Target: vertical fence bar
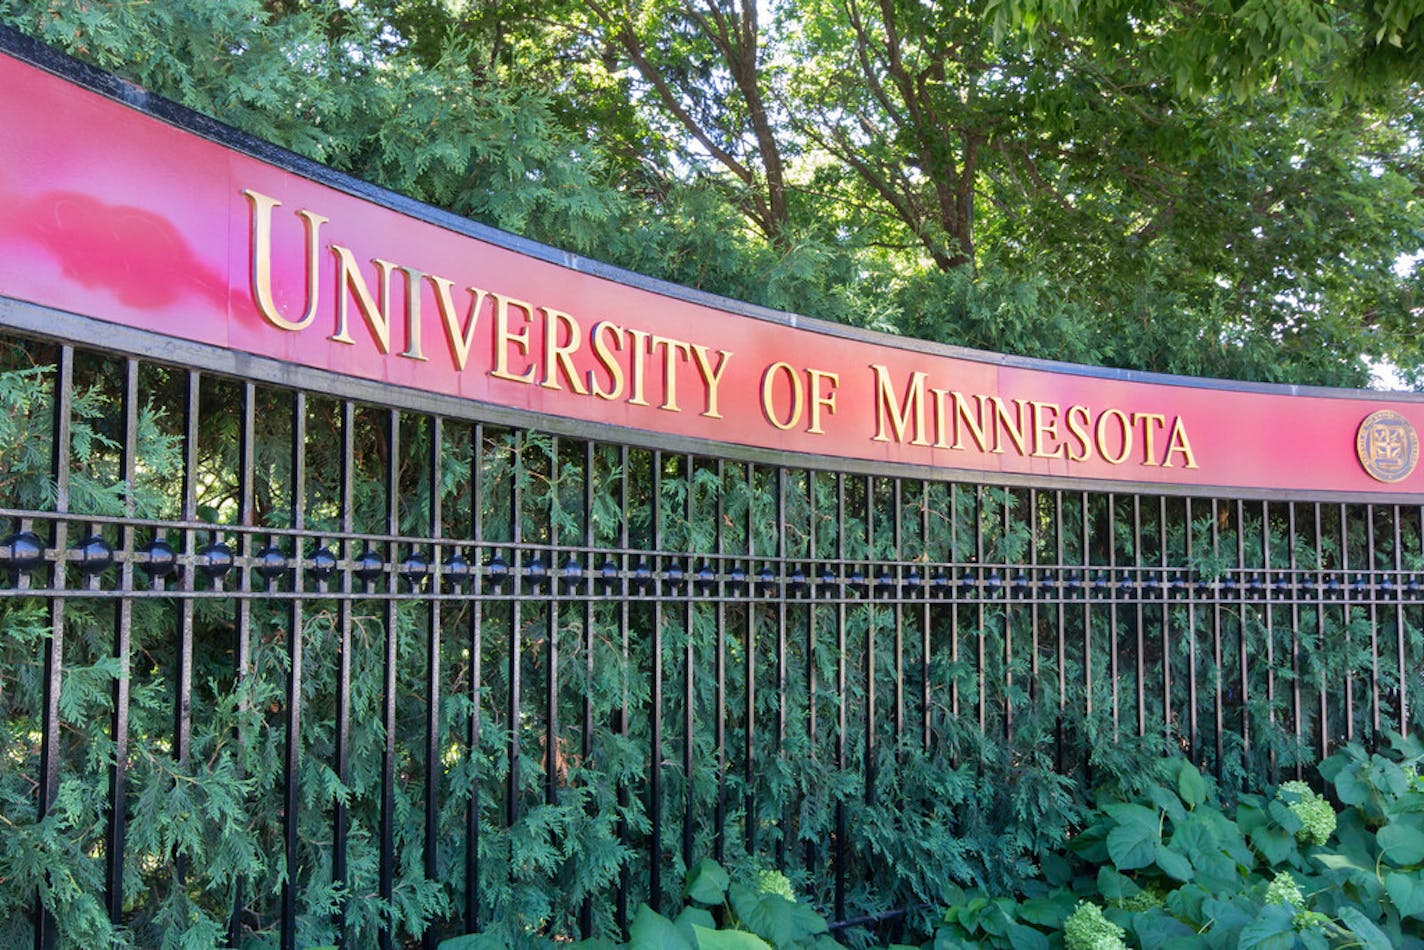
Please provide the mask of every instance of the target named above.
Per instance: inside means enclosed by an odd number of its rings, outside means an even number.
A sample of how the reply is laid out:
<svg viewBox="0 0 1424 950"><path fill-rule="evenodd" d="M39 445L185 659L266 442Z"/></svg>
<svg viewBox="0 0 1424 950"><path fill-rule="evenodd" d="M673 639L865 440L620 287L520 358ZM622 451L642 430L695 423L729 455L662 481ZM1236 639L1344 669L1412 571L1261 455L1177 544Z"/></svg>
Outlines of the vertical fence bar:
<svg viewBox="0 0 1424 950"><path fill-rule="evenodd" d="M863 609L866 619L866 642L863 671L865 686L864 771L864 800L867 805L874 804L876 797L876 713L875 650L876 616L871 599L866 595ZM868 583L873 574L873 560L875 556L875 480L873 476L865 476L864 481L866 540L866 563L862 570L862 581Z"/></svg>
<svg viewBox="0 0 1424 950"><path fill-rule="evenodd" d="M586 439L583 443L583 496L582 500L584 533L583 540L584 550L581 560L585 574L580 586L583 597L583 628L582 647L584 664L583 673L585 678L582 690L581 755L583 763L591 763L594 757L592 688L595 671L595 641L594 630L595 618L594 595L596 567L593 554L596 536L594 523L596 470L594 443ZM584 897L579 916L580 936L585 939L593 938L593 904L591 895ZM596 806L590 800L589 808L591 813Z"/></svg>
<svg viewBox="0 0 1424 950"><path fill-rule="evenodd" d="M1406 652L1404 598L1406 587L1402 573L1403 559L1402 509L1396 503L1392 509L1393 537L1393 562L1394 580L1391 588L1395 609L1398 693L1396 729L1402 734L1408 734L1407 698L1408 686Z"/></svg>
<svg viewBox="0 0 1424 950"><path fill-rule="evenodd" d="M1262 564L1259 587L1264 603L1264 619L1266 646L1266 700L1268 731L1274 736L1276 723L1275 640L1273 601L1274 591L1271 575L1271 520L1269 502L1261 501L1261 544ZM1278 757L1274 742L1269 747L1268 766L1271 783L1278 782Z"/></svg>
<svg viewBox="0 0 1424 950"><path fill-rule="evenodd" d="M768 593L774 595L777 603L776 656L776 688L777 706L776 747L778 760L784 760L786 741L787 630L786 567L787 546L786 505L786 469L782 466L776 466L776 548L775 586ZM789 795L782 803L782 810L777 820L778 830L776 852L777 867L784 872L786 868L787 838L791 824Z"/></svg>
<svg viewBox="0 0 1424 950"><path fill-rule="evenodd" d="M1212 580L1211 586L1212 600L1212 654L1214 669L1214 737L1215 773L1218 780L1222 780L1224 764L1224 688L1225 670L1223 662L1221 612L1221 579L1218 573ZM1211 501L1211 533L1212 559L1217 571L1220 571L1219 538L1220 519L1217 501L1214 497Z"/></svg>
<svg viewBox="0 0 1424 950"><path fill-rule="evenodd" d="M683 707L683 756L684 796L682 822L682 857L684 867L691 868L694 848L694 811L695 767L694 744L695 672L696 656L694 630L695 617L691 581L694 572L693 557L694 546L693 527L695 516L694 498L696 481L693 457L689 454L682 459L685 488L684 511L684 554L678 565L682 572L684 586L680 591L683 600L684 658Z"/></svg>
<svg viewBox="0 0 1424 950"><path fill-rule="evenodd" d="M1236 567L1234 575L1238 614L1238 681L1240 712L1240 736L1242 743L1242 783L1248 782L1250 756L1252 748L1250 714L1249 648L1248 639L1249 589L1245 541L1246 526L1244 501L1238 498L1235 505Z"/></svg>
<svg viewBox="0 0 1424 950"><path fill-rule="evenodd" d="M714 743L717 762L714 857L720 864L726 861L726 824L727 820L726 783L727 768L726 725L726 661L727 657L726 628L726 601L720 593L726 553L726 539L724 534L726 473L724 461L718 458L715 467L717 489L715 503L715 558L705 571L699 571L699 575L709 575L713 580L703 582L705 593L717 593L715 609L716 662Z"/></svg>
<svg viewBox="0 0 1424 950"><path fill-rule="evenodd" d="M255 434L255 385L249 381L242 385L242 416L239 439L239 489L237 577L234 584L237 594L235 632L235 690L239 696L239 712L249 708L246 692L252 670L250 645L252 600L246 595L251 589L253 533L248 528L254 523ZM229 929L229 946L240 946L246 911L246 881L240 878L234 890L234 903ZM246 738L239 728L238 747L246 747ZM243 770L239 761L239 776Z"/></svg>
<svg viewBox="0 0 1424 950"><path fill-rule="evenodd" d="M1107 546L1108 583L1103 589L1109 600L1108 615L1109 639L1109 674L1111 686L1111 713L1114 741L1120 738L1119 645L1117 563L1116 495L1109 492L1106 496Z"/></svg>
<svg viewBox="0 0 1424 950"><path fill-rule="evenodd" d="M757 847L757 814L755 790L755 749L754 745L756 697L755 669L756 637L756 610L754 600L748 594L745 599L746 606L744 654L745 697L745 721L743 755L744 801L744 832L745 850L748 856L756 855ZM754 575L753 560L756 550L755 539L755 467L748 462L745 473L748 504L745 523L746 541L745 586L750 587L750 578Z"/></svg>
<svg viewBox="0 0 1424 950"><path fill-rule="evenodd" d="M837 639L836 680L837 710L836 750L837 771L844 775L848 767L847 725L847 613L843 584L847 568L845 475L837 471L835 475L836 505L836 554L837 568L835 574ZM837 920L845 919L847 876L847 857L848 813L844 794L837 794L835 803L834 894L834 912Z"/></svg>
<svg viewBox="0 0 1424 950"><path fill-rule="evenodd" d="M111 736L113 751L110 773L105 860L106 883L105 900L110 922L117 927L122 924L129 726L132 612L133 608L135 531L132 521L136 512L134 493L137 467L138 389L138 362L130 357L124 364L124 387L122 397L121 476L126 487L123 503L124 522L119 528L119 549L125 554L119 566L119 598L116 608L114 635L114 654L118 667L112 690Z"/></svg>
<svg viewBox="0 0 1424 950"><path fill-rule="evenodd" d="M1192 498L1184 499L1184 554L1186 569L1184 580L1185 585L1188 647L1187 651L1188 671L1188 718L1189 756L1194 763L1201 764L1199 737L1196 632L1196 609L1197 599L1195 592L1201 582L1199 570L1194 560L1193 541L1195 527L1192 514Z"/></svg>
<svg viewBox="0 0 1424 950"><path fill-rule="evenodd" d="M36 790L36 820L43 821L54 804L58 791L59 732L60 724L59 701L62 687L66 574L67 520L62 517L69 511L70 456L73 380L73 347L65 345L60 347L58 371L54 389L51 472L55 487L55 518L51 546L56 553L50 585L54 592L49 604L49 637L45 647L41 724L40 778ZM36 950L50 950L55 944L55 923L38 890L34 897L34 936Z"/></svg>
<svg viewBox="0 0 1424 950"><path fill-rule="evenodd" d="M558 669L559 657L558 644L560 607L557 552L559 544L558 522L557 518L560 454L558 437L550 437L549 461L549 489L550 496L548 526L549 555L546 567L549 591L546 606L546 663L544 795L545 804L554 805L558 799L559 742L558 707Z"/></svg>
<svg viewBox="0 0 1424 950"><path fill-rule="evenodd" d="M298 842L300 731L303 664L303 600L293 595L288 603L288 676L286 697L283 818L284 855L286 869L281 898L281 944L284 950L293 950L296 945L296 906L298 894ZM302 532L305 528L305 481L306 399L304 392L296 392L293 399L290 453L292 480L292 526L296 533L293 537L291 557L296 566L293 587L294 594L302 590Z"/></svg>
<svg viewBox="0 0 1424 950"><path fill-rule="evenodd" d="M430 418L429 477L429 535L436 540L431 550L428 565L430 590L425 602L427 626L427 668L425 701L427 706L424 779L425 785L425 801L423 855L425 880L438 884L440 880L438 842L439 838L441 759L440 751L441 665L441 570L443 550L440 540L444 535L442 503L442 461L444 432L443 419L434 415ZM426 950L433 950L440 939L435 927L426 925L421 940ZM423 575L417 575L416 583L424 586L427 582Z"/></svg>
<svg viewBox="0 0 1424 950"><path fill-rule="evenodd" d="M470 706L467 740L468 753L473 763L482 762L482 690L483 612L482 581L477 577L472 577L474 592L470 602L469 654L470 672L469 700ZM479 931L482 892L480 875L481 771L476 763L470 770L469 804L466 813L465 878L465 928L467 932ZM469 562L474 566L484 561L484 479L485 435L483 426L477 422L472 428L472 440L469 501L471 509L470 538L473 552Z"/></svg>
<svg viewBox="0 0 1424 950"><path fill-rule="evenodd" d="M381 789L379 831L379 897L389 907L392 901L395 871L395 844L394 840L396 764L395 760L396 704L399 622L398 602L397 543L391 539L386 545L386 599L382 707L384 739L381 767ZM390 410L387 417L386 448L386 534L393 539L399 535L400 497L399 471L401 414L396 410ZM381 950L390 950L394 942L394 922L388 918L380 926L379 938Z"/></svg>
<svg viewBox="0 0 1424 950"><path fill-rule="evenodd" d="M630 733L627 675L630 652L629 579L629 510L631 502L628 445L619 445L619 498L620 502L618 603L620 654L624 673L617 727L621 740L626 743ZM615 898L615 922L620 933L626 935L629 921L628 912L631 868L626 860L620 869L618 889ZM630 828L626 816L630 807L630 790L626 781L619 779L617 794L619 808L618 839L625 849L630 846Z"/></svg>
<svg viewBox="0 0 1424 950"><path fill-rule="evenodd" d="M1343 502L1338 505L1339 523L1340 566L1338 588L1341 599L1341 614L1342 636L1346 645L1346 656L1353 652L1352 636L1350 631L1353 606L1351 595L1349 534L1348 523L1348 506ZM1344 689L1344 738L1347 743L1355 740L1354 670L1353 664L1346 666Z"/></svg>
<svg viewBox="0 0 1424 950"><path fill-rule="evenodd" d="M1317 501L1314 506L1314 527L1316 575L1315 592L1317 608L1316 632L1318 642L1324 643L1327 617L1325 594L1326 590L1323 554L1323 541L1324 529L1322 505ZM1318 755L1322 760L1329 755L1330 735L1325 672L1322 668L1317 685L1318 707Z"/></svg>
<svg viewBox="0 0 1424 950"><path fill-rule="evenodd" d="M1377 745L1381 735L1381 723L1379 693L1379 660L1378 575L1375 564L1376 551L1375 506L1370 504L1365 506L1366 522L1366 561L1361 578L1364 582L1361 588L1363 595L1368 598L1371 673L1370 688L1370 745Z"/></svg>
<svg viewBox="0 0 1424 950"><path fill-rule="evenodd" d="M187 371L183 415L182 518L186 526L183 532L183 557L187 567L181 577L182 599L178 651L176 659L174 722L174 759L179 772L185 772L189 764L191 742L192 692L194 657L194 599L197 550L197 532L191 527L197 520L196 496L198 476L201 376L197 370ZM187 861L185 855L178 854L175 861L175 877L180 886L186 882Z"/></svg>
<svg viewBox="0 0 1424 950"><path fill-rule="evenodd" d="M1172 696L1171 613L1169 574L1168 513L1166 496L1160 496L1158 514L1159 577L1160 583L1159 588L1161 617L1160 624L1162 704L1161 708L1164 735L1170 739L1174 731ZM1190 531L1189 523L1185 530Z"/></svg>
<svg viewBox="0 0 1424 950"><path fill-rule="evenodd" d="M1297 507L1295 503L1287 503L1289 576L1288 589L1290 596L1291 652L1291 711L1294 736L1297 748L1301 747L1303 734L1300 653L1300 576L1297 549ZM1295 780L1301 780L1304 774L1303 757L1297 750L1294 774Z"/></svg>
<svg viewBox="0 0 1424 950"><path fill-rule="evenodd" d="M1146 643L1143 592L1142 520L1140 495L1133 495L1133 566L1129 589L1133 600L1136 637L1135 673L1136 677L1136 734L1139 738L1146 735L1146 669L1145 665ZM1164 654L1162 661L1165 669L1167 659Z"/></svg>
<svg viewBox="0 0 1424 950"><path fill-rule="evenodd" d="M663 675L662 653L663 647L663 606L661 597L655 596L653 600L653 617L651 635L651 706L648 787L650 831L649 840L649 905L660 912L663 908L662 867L662 757ZM663 564L662 484L663 458L661 451L653 451L652 456L651 519L653 562L650 569L655 577L660 572Z"/></svg>
<svg viewBox="0 0 1424 950"><path fill-rule="evenodd" d="M338 655L335 766L336 776L344 789L351 785L351 746L352 604L353 589L351 570L344 569L339 572L338 622L340 642ZM342 401L340 424L341 452L339 477L340 515L338 555L348 566L356 555L354 538L355 406L351 401ZM349 813L345 796L338 795L333 810L333 881L340 889L338 900L337 933L344 946L346 933L346 919L350 898L348 856Z"/></svg>
<svg viewBox="0 0 1424 950"><path fill-rule="evenodd" d="M922 480L920 484L921 494L921 514L920 541L924 563L922 583L924 587L923 600L921 607L921 693L922 727L921 746L923 752L929 753L931 749L932 723L931 691L932 647L932 610L930 598L932 579L931 573L930 518L930 482Z"/></svg>
<svg viewBox="0 0 1424 950"><path fill-rule="evenodd" d="M1054 546L1053 591L1055 603L1056 651L1057 678L1056 686L1057 714L1055 729L1055 768L1061 773L1066 767L1066 737L1068 700L1067 677L1066 608L1066 590L1065 584L1067 571L1064 552L1064 539L1063 490L1055 489L1054 494L1053 542Z"/></svg>

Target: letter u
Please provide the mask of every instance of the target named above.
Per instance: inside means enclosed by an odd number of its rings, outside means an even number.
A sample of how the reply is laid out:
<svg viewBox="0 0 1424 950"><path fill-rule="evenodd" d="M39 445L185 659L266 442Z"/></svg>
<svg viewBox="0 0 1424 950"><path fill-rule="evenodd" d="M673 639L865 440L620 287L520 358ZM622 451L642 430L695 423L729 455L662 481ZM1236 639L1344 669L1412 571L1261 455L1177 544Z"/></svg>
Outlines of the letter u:
<svg viewBox="0 0 1424 950"><path fill-rule="evenodd" d="M241 192L250 202L252 209L251 287L254 301L264 319L280 330L299 331L310 325L315 318L319 302L319 264L318 251L320 226L330 219L306 210L298 210L295 214L303 220L306 242L305 258L306 272L306 306L302 317L297 321L288 320L278 310L272 297L271 254L272 209L281 205L279 201L250 189L245 189Z"/></svg>

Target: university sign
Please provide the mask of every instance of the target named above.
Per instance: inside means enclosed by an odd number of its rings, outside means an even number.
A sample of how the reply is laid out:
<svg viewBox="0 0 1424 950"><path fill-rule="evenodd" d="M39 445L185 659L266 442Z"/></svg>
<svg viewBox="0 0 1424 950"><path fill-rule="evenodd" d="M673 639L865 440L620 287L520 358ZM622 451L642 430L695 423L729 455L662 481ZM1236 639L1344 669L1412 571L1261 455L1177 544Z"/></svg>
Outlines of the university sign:
<svg viewBox="0 0 1424 950"><path fill-rule="evenodd" d="M8 56L0 61L0 119L7 131L0 143L0 295L16 301L197 343L548 417L752 449L998 477L1260 493L1402 497L1419 491L1417 428L1424 423L1424 404L1414 398L1366 393L1234 385L1021 360L899 339L753 308L638 277L491 231L281 154L282 168L255 155L265 149L224 129L219 143Z"/></svg>

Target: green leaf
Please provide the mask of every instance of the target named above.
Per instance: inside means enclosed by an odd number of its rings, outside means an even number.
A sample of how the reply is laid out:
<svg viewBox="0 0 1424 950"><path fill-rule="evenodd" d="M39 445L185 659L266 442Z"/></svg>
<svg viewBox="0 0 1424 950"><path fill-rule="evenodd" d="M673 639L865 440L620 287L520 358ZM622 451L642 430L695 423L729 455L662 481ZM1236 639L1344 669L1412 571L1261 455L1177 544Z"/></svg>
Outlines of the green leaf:
<svg viewBox="0 0 1424 950"><path fill-rule="evenodd" d="M1389 872L1385 877L1385 890L1401 915L1424 918L1424 882L1418 874L1396 872Z"/></svg>
<svg viewBox="0 0 1424 950"><path fill-rule="evenodd" d="M1049 950L1050 945L1047 937L1039 931L1021 924L1011 924L1008 928L1006 935L1012 947L1016 950Z"/></svg>
<svg viewBox="0 0 1424 950"><path fill-rule="evenodd" d="M1158 907L1133 915L1132 928L1144 950L1163 950L1170 945L1181 941L1193 939L1196 933L1194 929Z"/></svg>
<svg viewBox="0 0 1424 950"><path fill-rule="evenodd" d="M1153 863L1160 840L1159 828L1155 812L1140 806L1117 806L1123 816L1107 836L1107 848L1110 859L1119 870L1130 870L1147 867ZM1146 813L1149 820L1143 821L1142 813Z"/></svg>
<svg viewBox="0 0 1424 950"><path fill-rule="evenodd" d="M684 889L684 897L700 904L711 906L722 904L726 898L726 892L731 880L727 872L713 860L703 858L688 873Z"/></svg>
<svg viewBox="0 0 1424 950"><path fill-rule="evenodd" d="M696 950L696 946L680 933L672 921L643 904L639 908L629 929L629 950Z"/></svg>
<svg viewBox="0 0 1424 950"><path fill-rule="evenodd" d="M1158 844L1155 850L1156 863L1163 872L1173 879L1180 882L1186 882L1191 880L1194 874L1192 864L1186 857L1164 845Z"/></svg>
<svg viewBox="0 0 1424 950"><path fill-rule="evenodd" d="M1348 805L1361 805L1369 800L1371 788L1367 781L1361 781L1357 768L1346 768L1341 770L1335 779L1336 793L1342 803Z"/></svg>
<svg viewBox="0 0 1424 950"><path fill-rule="evenodd" d="M1384 932L1355 907L1349 905L1340 908L1339 915L1341 920L1362 942L1368 950L1393 950L1393 943Z"/></svg>
<svg viewBox="0 0 1424 950"><path fill-rule="evenodd" d="M1207 786L1204 778L1194 764L1189 761L1184 761L1178 775L1178 794L1188 807L1192 808L1205 802L1207 794Z"/></svg>
<svg viewBox="0 0 1424 950"><path fill-rule="evenodd" d="M729 900L733 911L748 929L779 947L820 934L828 933L829 928L826 920L809 907L801 903L788 901L779 894L755 892L743 886L734 884L729 889Z"/></svg>
<svg viewBox="0 0 1424 950"><path fill-rule="evenodd" d="M1385 856L1398 865L1413 865L1424 861L1424 832L1416 824L1398 820L1385 825L1378 833L1378 842Z"/></svg>
<svg viewBox="0 0 1424 950"><path fill-rule="evenodd" d="M695 928L702 927L715 930L717 926L716 922L711 913L704 908L688 906L684 908L673 921L679 932L691 942L696 943Z"/></svg>
<svg viewBox="0 0 1424 950"><path fill-rule="evenodd" d="M1251 844L1270 865L1277 865L1286 862L1297 849L1296 839L1293 833L1279 827L1266 824L1255 827L1250 833Z"/></svg>
<svg viewBox="0 0 1424 950"><path fill-rule="evenodd" d="M1293 921L1294 913L1292 908L1285 906L1267 906L1262 908L1260 914L1241 929L1238 945L1239 950L1290 950L1297 944Z"/></svg>
<svg viewBox="0 0 1424 950"><path fill-rule="evenodd" d="M771 945L756 935L742 931L730 930L717 930L698 925L694 929L699 950L771 950Z"/></svg>

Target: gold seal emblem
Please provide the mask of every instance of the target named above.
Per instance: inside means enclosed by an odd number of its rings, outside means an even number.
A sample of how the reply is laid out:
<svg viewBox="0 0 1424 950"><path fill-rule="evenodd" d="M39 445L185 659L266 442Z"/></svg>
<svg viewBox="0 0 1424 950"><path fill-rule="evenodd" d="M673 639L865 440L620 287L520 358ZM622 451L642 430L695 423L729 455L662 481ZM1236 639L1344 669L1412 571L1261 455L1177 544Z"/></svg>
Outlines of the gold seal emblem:
<svg viewBox="0 0 1424 950"><path fill-rule="evenodd" d="M1367 473L1377 480L1389 483L1400 481L1412 473L1418 460L1419 450L1419 439L1411 423L1398 412L1386 409L1373 412L1362 421L1357 432L1356 447L1359 460Z"/></svg>

